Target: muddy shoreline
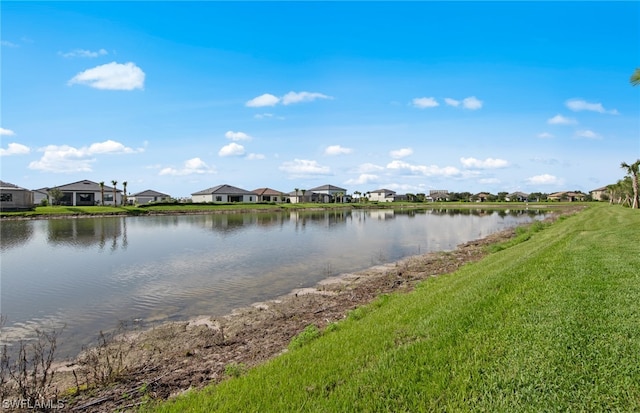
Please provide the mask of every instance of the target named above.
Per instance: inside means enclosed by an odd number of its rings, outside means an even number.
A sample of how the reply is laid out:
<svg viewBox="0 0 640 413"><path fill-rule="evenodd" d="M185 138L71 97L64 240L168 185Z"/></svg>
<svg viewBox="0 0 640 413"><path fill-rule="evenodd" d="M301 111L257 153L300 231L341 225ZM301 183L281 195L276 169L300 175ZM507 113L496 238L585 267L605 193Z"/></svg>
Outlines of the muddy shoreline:
<svg viewBox="0 0 640 413"><path fill-rule="evenodd" d="M349 311L369 303L381 294L411 291L417 283L429 278L453 272L463 265L479 260L488 254L486 246L509 240L515 236L515 227L458 246L454 251L430 253L405 258L399 261L325 279L312 288L297 289L284 296L236 310L223 317L202 316L183 322L168 322L147 330L125 329L120 334L107 337L99 350L82 354L76 360L59 365L55 375L55 386L58 396L65 403L65 410L88 412L134 411L140 405L155 400L164 400L191 389L222 381L229 376L262 363L286 351L289 342L306 327L313 324L321 330L329 324L344 319ZM97 384L96 376L105 372L96 361L96 354L103 358L110 358L113 374L105 383ZM547 220L552 221L561 215L575 213L575 208L554 211Z"/></svg>

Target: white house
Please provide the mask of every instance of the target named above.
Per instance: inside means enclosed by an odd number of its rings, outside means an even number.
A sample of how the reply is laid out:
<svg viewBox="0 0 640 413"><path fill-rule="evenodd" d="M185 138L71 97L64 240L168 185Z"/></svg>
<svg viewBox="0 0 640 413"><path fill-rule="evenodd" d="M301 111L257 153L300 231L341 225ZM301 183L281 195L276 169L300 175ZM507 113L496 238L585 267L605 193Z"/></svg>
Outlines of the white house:
<svg viewBox="0 0 640 413"><path fill-rule="evenodd" d="M150 189L143 191L131 195L127 198L132 201L136 204L141 205L147 204L151 202L156 202L168 200L171 198L170 195L161 193Z"/></svg>
<svg viewBox="0 0 640 413"><path fill-rule="evenodd" d="M49 204L53 204L53 199L50 194L51 189L57 189L61 191L62 195L60 202L61 205L74 206L86 206L101 205L104 200L104 205L114 205L114 188L105 185L101 187L100 184L89 180L84 180L50 188L48 187L35 190L37 196L33 201L38 204L46 197L48 200ZM118 206L122 204L122 190L115 188L115 202Z"/></svg>
<svg viewBox="0 0 640 413"><path fill-rule="evenodd" d="M255 203L257 199L257 194L246 190L225 184L216 186L190 194L192 195L192 202L197 203L232 203L236 202L247 203Z"/></svg>
<svg viewBox="0 0 640 413"><path fill-rule="evenodd" d="M380 189L368 192L366 196L370 201L385 202L393 202L395 199L396 192L391 190L385 189Z"/></svg>
<svg viewBox="0 0 640 413"><path fill-rule="evenodd" d="M33 192L29 190L7 182L0 181L0 210L5 211L12 211L29 210L33 209L34 204L33 197L34 199Z"/></svg>

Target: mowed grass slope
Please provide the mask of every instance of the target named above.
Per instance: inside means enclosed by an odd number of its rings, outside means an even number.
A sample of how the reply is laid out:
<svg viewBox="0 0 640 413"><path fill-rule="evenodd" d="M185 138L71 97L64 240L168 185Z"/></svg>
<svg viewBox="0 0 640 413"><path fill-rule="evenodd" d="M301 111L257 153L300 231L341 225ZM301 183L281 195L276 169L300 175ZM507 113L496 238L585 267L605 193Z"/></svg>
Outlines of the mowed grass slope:
<svg viewBox="0 0 640 413"><path fill-rule="evenodd" d="M347 319L326 329L322 335L241 376L155 407L157 412L290 412L316 412L527 411L640 411L640 211L599 204L533 234L529 240L495 253L452 274L428 280L411 293L383 296L371 305L353 311Z"/></svg>

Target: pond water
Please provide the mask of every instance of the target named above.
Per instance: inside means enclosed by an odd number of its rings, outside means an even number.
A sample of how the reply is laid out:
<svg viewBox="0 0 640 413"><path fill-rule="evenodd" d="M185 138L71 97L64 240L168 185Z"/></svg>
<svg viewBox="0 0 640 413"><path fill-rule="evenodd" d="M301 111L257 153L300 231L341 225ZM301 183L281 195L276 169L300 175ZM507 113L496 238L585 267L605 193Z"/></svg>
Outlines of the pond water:
<svg viewBox="0 0 640 413"><path fill-rule="evenodd" d="M361 270L374 265L428 252L454 249L459 244L514 226L546 217L541 211L522 211L380 209L376 210L338 210L138 217L123 217L6 221L1 222L0 244L1 276L0 308L7 321L2 331L2 339L8 343L28 336L34 328L47 329L65 327L59 351L67 358L97 338L98 332L113 329L122 321L135 322L147 326L163 321L188 319L200 315L221 316L234 309L289 293L292 289L312 286L322 279L342 273Z"/></svg>

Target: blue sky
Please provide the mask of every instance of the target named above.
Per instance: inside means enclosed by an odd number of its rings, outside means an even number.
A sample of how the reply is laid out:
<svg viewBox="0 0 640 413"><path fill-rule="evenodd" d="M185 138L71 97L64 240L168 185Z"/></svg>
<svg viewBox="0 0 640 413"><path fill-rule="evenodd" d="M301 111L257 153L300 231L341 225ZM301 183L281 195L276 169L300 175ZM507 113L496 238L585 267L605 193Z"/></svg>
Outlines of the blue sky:
<svg viewBox="0 0 640 413"><path fill-rule="evenodd" d="M640 2L316 2L1 2L1 179L32 190L82 180L128 182L129 193L152 189L180 197L223 183L251 190L265 186L284 192L328 183L361 192L384 188L416 194L434 189L475 192L589 190L617 181L625 175L619 164L640 158L640 87L631 87L629 77L640 64Z"/></svg>

